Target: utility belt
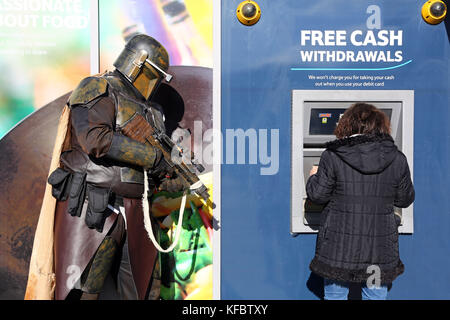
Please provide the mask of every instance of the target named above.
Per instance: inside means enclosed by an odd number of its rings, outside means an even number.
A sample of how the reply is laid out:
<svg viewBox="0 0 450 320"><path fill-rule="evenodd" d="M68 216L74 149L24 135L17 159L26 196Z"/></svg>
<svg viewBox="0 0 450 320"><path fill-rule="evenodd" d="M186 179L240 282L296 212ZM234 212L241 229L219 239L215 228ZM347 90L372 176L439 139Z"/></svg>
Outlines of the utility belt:
<svg viewBox="0 0 450 320"><path fill-rule="evenodd" d="M110 189L98 187L86 182L87 172L72 172L59 167L49 177L48 182L52 187L52 193L53 197L60 201L68 201L68 213L74 217L81 217L84 204L86 199L88 203L85 218L85 223L90 229L94 229L101 233L103 232L103 228L107 217L113 213L108 207L108 205L114 206L117 196Z"/></svg>

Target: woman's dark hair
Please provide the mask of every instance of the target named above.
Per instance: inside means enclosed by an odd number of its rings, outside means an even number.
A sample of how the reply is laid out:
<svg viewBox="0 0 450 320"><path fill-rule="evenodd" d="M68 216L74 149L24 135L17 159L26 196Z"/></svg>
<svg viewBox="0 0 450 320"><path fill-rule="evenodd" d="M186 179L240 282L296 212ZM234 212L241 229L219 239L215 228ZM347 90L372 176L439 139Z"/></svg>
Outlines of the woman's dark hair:
<svg viewBox="0 0 450 320"><path fill-rule="evenodd" d="M338 139L340 139L351 136L355 134L391 134L390 125L390 121L386 114L371 104L363 103L356 103L347 110L339 121L334 133Z"/></svg>

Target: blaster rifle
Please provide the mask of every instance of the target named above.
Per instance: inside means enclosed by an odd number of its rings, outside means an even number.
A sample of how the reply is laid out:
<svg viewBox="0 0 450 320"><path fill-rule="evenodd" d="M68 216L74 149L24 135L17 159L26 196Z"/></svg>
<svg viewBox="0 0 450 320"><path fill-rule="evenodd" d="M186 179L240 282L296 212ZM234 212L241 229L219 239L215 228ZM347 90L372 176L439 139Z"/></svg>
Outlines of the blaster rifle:
<svg viewBox="0 0 450 320"><path fill-rule="evenodd" d="M122 134L142 143L148 143L162 152L163 158L161 161L165 161L182 180L185 187L192 191L201 197L207 202L210 197L208 190L198 177L194 171L197 170L201 173L205 170L203 166L195 161L193 152L191 155L191 164L188 164L183 161L183 150L176 144L163 132L153 127L147 122L143 116L136 113L124 128L122 128ZM177 154L178 161L173 161L174 149Z"/></svg>

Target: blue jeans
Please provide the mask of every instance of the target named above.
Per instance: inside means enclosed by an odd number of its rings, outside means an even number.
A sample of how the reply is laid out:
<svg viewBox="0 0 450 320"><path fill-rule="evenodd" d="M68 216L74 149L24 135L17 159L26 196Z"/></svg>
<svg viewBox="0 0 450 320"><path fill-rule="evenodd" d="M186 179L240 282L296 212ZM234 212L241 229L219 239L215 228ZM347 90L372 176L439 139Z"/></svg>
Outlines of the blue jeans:
<svg viewBox="0 0 450 320"><path fill-rule="evenodd" d="M349 288L349 283L345 282L336 281L327 279L324 279L324 300L348 300ZM386 285L379 287L370 288L363 284L362 287L362 300L387 300L387 295L388 289Z"/></svg>

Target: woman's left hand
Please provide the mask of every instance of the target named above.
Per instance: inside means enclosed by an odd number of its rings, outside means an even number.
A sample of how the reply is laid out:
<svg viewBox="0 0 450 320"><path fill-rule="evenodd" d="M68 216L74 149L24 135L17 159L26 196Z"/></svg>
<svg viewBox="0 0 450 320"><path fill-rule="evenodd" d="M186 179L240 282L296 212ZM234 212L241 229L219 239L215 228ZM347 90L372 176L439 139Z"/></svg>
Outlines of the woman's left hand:
<svg viewBox="0 0 450 320"><path fill-rule="evenodd" d="M311 176L317 173L318 169L318 166L313 166L310 172L310 176Z"/></svg>

